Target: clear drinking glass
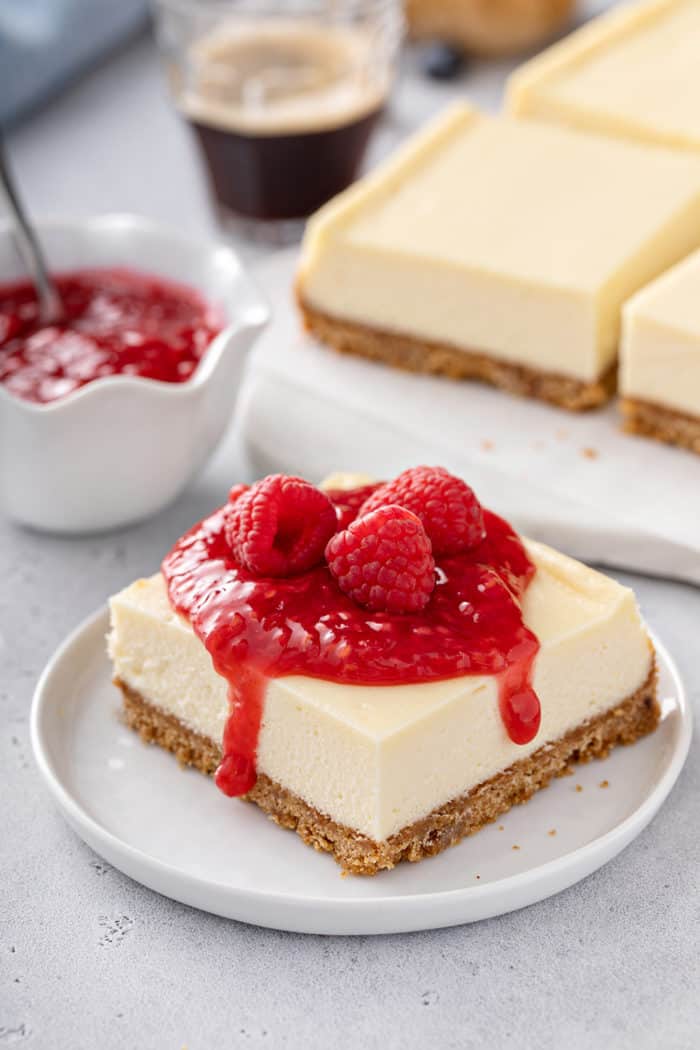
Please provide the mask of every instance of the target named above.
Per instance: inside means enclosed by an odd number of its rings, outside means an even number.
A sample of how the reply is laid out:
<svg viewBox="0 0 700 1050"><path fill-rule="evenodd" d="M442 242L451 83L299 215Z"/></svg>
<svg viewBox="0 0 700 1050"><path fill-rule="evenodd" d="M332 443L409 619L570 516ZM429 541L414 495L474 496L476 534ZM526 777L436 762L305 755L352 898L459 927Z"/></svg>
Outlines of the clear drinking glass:
<svg viewBox="0 0 700 1050"><path fill-rule="evenodd" d="M402 0L183 0L155 0L157 32L175 102L197 137L207 169L213 195L223 221L266 240L285 241L299 231L300 221L350 184L357 175L374 125L383 109L392 84L403 29Z"/></svg>

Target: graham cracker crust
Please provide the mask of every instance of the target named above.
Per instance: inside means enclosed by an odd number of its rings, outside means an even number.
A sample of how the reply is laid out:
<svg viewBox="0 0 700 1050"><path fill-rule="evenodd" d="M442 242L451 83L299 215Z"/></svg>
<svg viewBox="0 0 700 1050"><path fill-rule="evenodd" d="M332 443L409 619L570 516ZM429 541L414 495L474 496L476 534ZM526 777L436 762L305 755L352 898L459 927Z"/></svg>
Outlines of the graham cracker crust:
<svg viewBox="0 0 700 1050"><path fill-rule="evenodd" d="M524 366L501 361L487 354L371 328L358 323L334 318L308 305L297 288L297 299L306 329L322 342L342 353L353 354L412 372L440 375L457 380L464 379L480 380L514 395L538 399L572 411L583 411L597 407L609 400L616 390L617 366L613 366L596 381L588 383L556 373L541 371Z"/></svg>
<svg viewBox="0 0 700 1050"><path fill-rule="evenodd" d="M416 862L439 853L498 818L515 804L523 803L555 777L565 775L572 764L606 756L613 746L632 743L656 728L660 714L656 696L656 669L654 665L645 683L635 693L610 710L580 726L459 797L442 806L380 843L330 819L262 773L246 799L256 804L278 824L293 831L316 850L330 852L345 872L357 875L374 875L404 860ZM149 704L120 680L114 680L123 693L125 722L145 740L171 751L183 765L191 765L206 774L213 774L222 758L219 745L185 727L178 719Z"/></svg>
<svg viewBox="0 0 700 1050"><path fill-rule="evenodd" d="M623 398L619 404L623 415L623 428L626 432L656 439L665 443L678 446L700 454L700 417L688 415L660 405L632 398Z"/></svg>

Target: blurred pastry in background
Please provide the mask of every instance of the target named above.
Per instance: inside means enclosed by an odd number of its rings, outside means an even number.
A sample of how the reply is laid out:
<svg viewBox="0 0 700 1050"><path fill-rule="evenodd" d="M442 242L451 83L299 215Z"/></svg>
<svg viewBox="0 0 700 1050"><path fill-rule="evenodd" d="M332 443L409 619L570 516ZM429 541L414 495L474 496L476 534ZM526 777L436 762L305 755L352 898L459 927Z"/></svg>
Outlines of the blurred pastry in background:
<svg viewBox="0 0 700 1050"><path fill-rule="evenodd" d="M541 44L566 25L575 7L575 0L406 0L406 13L410 35L415 39L439 40L453 45L471 54L497 56L518 53Z"/></svg>

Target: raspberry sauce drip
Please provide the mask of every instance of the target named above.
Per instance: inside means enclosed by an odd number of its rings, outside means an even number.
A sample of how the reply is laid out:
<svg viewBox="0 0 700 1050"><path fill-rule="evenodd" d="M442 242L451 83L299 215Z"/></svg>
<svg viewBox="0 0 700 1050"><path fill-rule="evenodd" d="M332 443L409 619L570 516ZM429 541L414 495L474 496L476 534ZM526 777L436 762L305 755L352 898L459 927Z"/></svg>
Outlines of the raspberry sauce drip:
<svg viewBox="0 0 700 1050"><path fill-rule="evenodd" d="M437 560L437 584L427 607L419 613L368 612L342 593L325 564L289 578L256 578L236 563L224 536L225 508L221 508L185 535L165 559L162 567L172 607L186 618L208 650L217 672L229 681L231 709L223 740L223 761L217 772L217 785L228 795L243 795L255 785L255 760L266 678L298 674L354 685L394 685L426 682L466 675L497 675L500 683L499 709L507 732L514 743L525 744L534 738L540 725L540 705L531 683L532 666L539 648L537 638L523 623L520 601L535 571L517 534L503 519L485 510L486 539L475 550ZM345 519L355 502L349 493L331 493Z"/></svg>
<svg viewBox="0 0 700 1050"><path fill-rule="evenodd" d="M39 309L33 284L21 282L0 286L0 381L14 396L37 403L52 402L97 379L117 375L128 375L177 384L190 378L212 339L222 328L210 307L194 289L124 269L79 271L54 278L66 313L60 324L44 325L39 321Z"/></svg>

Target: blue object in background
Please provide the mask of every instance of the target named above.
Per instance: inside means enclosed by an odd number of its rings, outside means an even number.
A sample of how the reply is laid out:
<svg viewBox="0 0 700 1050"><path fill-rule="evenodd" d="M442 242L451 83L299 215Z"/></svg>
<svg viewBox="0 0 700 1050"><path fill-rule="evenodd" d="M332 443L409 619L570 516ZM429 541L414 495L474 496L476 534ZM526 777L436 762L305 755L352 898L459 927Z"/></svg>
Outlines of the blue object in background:
<svg viewBox="0 0 700 1050"><path fill-rule="evenodd" d="M63 85L146 23L148 7L147 0L0 0L0 124L6 124L17 119L33 107L48 99Z"/></svg>

